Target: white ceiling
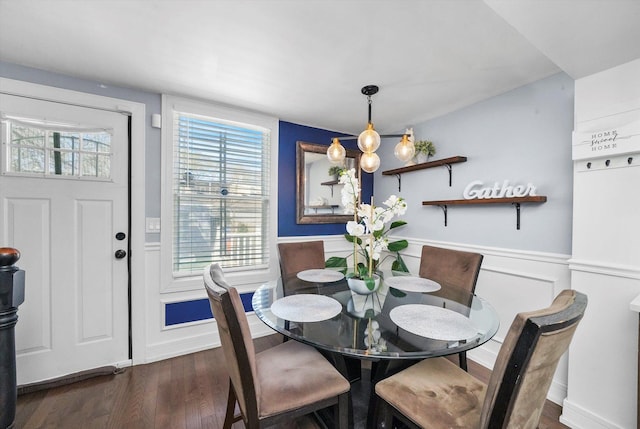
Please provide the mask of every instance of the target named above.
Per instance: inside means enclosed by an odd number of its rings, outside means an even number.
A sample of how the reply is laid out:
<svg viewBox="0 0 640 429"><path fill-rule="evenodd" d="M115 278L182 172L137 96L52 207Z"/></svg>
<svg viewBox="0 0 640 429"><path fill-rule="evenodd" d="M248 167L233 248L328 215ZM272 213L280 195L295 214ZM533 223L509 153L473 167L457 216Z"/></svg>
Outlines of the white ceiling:
<svg viewBox="0 0 640 429"><path fill-rule="evenodd" d="M381 91L373 97L373 120L378 131L388 134L561 71L577 79L640 57L640 0L214 0L0 0L0 60L96 81L102 83L213 100L275 115L283 120L337 131L360 132L367 120L366 97L359 90L366 84L377 84Z"/></svg>

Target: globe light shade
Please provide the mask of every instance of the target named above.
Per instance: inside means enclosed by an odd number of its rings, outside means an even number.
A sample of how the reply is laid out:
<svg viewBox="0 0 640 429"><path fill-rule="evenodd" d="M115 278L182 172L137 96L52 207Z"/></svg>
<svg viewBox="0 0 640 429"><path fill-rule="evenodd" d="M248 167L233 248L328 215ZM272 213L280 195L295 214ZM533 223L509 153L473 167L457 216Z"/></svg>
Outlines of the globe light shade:
<svg viewBox="0 0 640 429"><path fill-rule="evenodd" d="M338 138L333 138L332 143L327 150L327 156L329 160L332 164L339 165L343 163L346 157L346 151L344 147L340 143Z"/></svg>
<svg viewBox="0 0 640 429"><path fill-rule="evenodd" d="M358 138L358 146L362 152L367 153L371 153L376 151L380 145L380 136L375 130L372 123L369 122L366 130L361 133Z"/></svg>
<svg viewBox="0 0 640 429"><path fill-rule="evenodd" d="M415 153L415 147L409 140L407 135L405 134L402 139L395 147L394 153L395 157L401 161L406 162L412 159Z"/></svg>
<svg viewBox="0 0 640 429"><path fill-rule="evenodd" d="M360 158L360 166L362 170L368 173L373 173L379 168L380 164L380 158L376 153L372 152L368 152L362 154Z"/></svg>

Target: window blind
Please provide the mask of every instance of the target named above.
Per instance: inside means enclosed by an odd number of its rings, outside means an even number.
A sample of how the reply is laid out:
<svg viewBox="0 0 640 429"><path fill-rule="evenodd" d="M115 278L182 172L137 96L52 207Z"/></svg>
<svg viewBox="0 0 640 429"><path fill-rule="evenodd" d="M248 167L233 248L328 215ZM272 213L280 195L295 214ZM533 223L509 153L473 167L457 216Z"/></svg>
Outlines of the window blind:
<svg viewBox="0 0 640 429"><path fill-rule="evenodd" d="M224 268L253 269L268 267L270 134L269 130L256 126L234 123L184 112L174 112L173 210L173 271L176 276L200 273L202 268L212 262L219 262Z"/></svg>

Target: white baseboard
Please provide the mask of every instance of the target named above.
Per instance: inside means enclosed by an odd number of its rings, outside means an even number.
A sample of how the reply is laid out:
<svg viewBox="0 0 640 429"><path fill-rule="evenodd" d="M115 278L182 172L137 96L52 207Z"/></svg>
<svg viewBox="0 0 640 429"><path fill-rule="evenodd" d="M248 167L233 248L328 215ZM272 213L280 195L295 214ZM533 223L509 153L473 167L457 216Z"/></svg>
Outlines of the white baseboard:
<svg viewBox="0 0 640 429"><path fill-rule="evenodd" d="M630 428L625 428L603 419L597 415L581 407L567 399L565 399L563 403L563 409L559 421L563 424L575 429L632 429Z"/></svg>
<svg viewBox="0 0 640 429"><path fill-rule="evenodd" d="M150 363L201 351L220 346L219 340L216 344L212 342L213 334L202 334L184 338L148 345L146 352L146 363Z"/></svg>

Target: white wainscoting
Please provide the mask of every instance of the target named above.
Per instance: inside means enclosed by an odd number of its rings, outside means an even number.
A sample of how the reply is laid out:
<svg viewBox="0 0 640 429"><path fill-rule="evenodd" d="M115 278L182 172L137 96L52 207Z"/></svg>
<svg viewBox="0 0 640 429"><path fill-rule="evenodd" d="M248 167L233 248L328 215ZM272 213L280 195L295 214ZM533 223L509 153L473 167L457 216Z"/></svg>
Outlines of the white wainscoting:
<svg viewBox="0 0 640 429"><path fill-rule="evenodd" d="M497 335L485 345L468 353L469 358L491 369L505 335L516 313L546 307L561 290L570 288L570 275L568 265L569 255L563 255L510 250L413 239L408 237L395 237L395 239L406 238L411 244L402 254L411 272L417 273L422 245L432 245L482 253L484 258L477 286L476 293L492 304L500 315L501 325ZM147 286L146 361L150 362L219 346L217 331L213 321L192 322L168 328L164 326L164 303L206 298L205 292L160 293L159 284L160 247L156 244L148 244L146 248ZM352 251L351 245L341 236L309 236L305 237L281 237L278 242L294 242L324 239L326 259L332 256L348 256ZM556 374L548 396L551 401L561 404L567 393L567 377L566 358L563 358ZM249 312L249 317L252 333L256 337L272 334L271 330ZM248 292L256 289L259 285L239 286L240 292ZM391 263L388 259L383 265Z"/></svg>
<svg viewBox="0 0 640 429"><path fill-rule="evenodd" d="M467 353L468 357L488 368L492 368L505 336L514 318L517 313L547 307L561 290L570 289L570 274L568 266L569 255L564 255L534 252L528 252L505 249L412 239L408 237L395 237L406 238L411 245L402 255L411 272L418 273L422 244L480 253L484 255L476 289L476 294L485 299L494 307L500 316L500 328L494 338L484 345ZM562 404L567 392L567 358L565 355L560 362L547 398L558 404Z"/></svg>
<svg viewBox="0 0 640 429"><path fill-rule="evenodd" d="M591 429L625 429L637 427L636 417L637 397L638 319L638 314L630 309L630 304L640 293L640 268L598 261L570 259L573 288L587 294L589 301L584 317L577 330L570 348L569 394L563 403L563 409L560 422L572 428Z"/></svg>
<svg viewBox="0 0 640 429"><path fill-rule="evenodd" d="M220 346L220 341L215 323L212 319L165 327L165 304L175 302L181 302L208 298L203 286L202 291L172 292L162 293L160 286L160 243L148 243L145 248L146 283L145 288L146 303L145 344L144 362L148 363ZM274 333L252 313L248 313L249 324L254 338ZM253 291L261 285L240 285L236 286L240 293Z"/></svg>

